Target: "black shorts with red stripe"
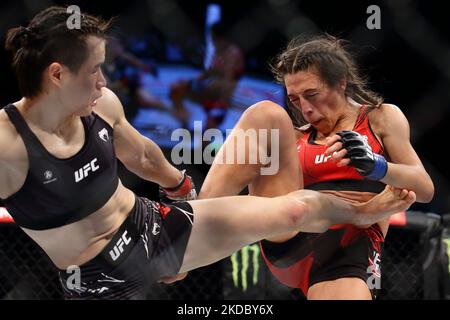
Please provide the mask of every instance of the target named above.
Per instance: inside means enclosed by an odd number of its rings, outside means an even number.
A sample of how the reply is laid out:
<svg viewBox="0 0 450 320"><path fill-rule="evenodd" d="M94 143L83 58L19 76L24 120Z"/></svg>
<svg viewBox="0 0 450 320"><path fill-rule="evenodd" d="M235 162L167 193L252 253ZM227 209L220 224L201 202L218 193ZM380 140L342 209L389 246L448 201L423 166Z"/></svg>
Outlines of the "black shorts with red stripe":
<svg viewBox="0 0 450 320"><path fill-rule="evenodd" d="M374 300L381 285L381 256L384 239L383 234L377 223L368 228L361 229L351 225L341 225L333 227L323 233L299 233L288 241L281 243L276 243L265 240L260 242L261 249L264 258L273 275L282 283L292 288L300 288L306 297L309 287L320 282L335 280L341 278L354 277L362 279L368 286Z"/></svg>
<svg viewBox="0 0 450 320"><path fill-rule="evenodd" d="M191 206L186 202L177 202L171 205L165 205L140 197L136 197L134 208L108 244L95 258L80 266L72 266L64 270L59 270L59 277L66 299L145 299L149 291L156 281L162 277L173 276L179 272L192 228L194 216Z"/></svg>

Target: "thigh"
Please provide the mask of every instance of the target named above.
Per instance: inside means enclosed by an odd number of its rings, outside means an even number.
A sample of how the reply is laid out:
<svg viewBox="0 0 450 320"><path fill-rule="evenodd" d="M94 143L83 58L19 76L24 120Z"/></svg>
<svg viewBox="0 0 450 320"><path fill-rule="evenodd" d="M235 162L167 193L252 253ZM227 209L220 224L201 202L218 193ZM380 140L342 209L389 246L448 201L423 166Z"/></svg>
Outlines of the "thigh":
<svg viewBox="0 0 450 320"><path fill-rule="evenodd" d="M216 156L214 161L203 184L200 194L200 198L209 198L236 195L248 186L252 194L263 196L278 196L301 188L302 180L296 150L295 134L292 123L286 111L281 107L269 101L264 101L256 104L246 110L237 124L228 137ZM253 132L257 136L256 143L240 143L244 132ZM251 161L253 155L258 155L257 161ZM237 158L244 157L245 161L238 162Z"/></svg>
<svg viewBox="0 0 450 320"><path fill-rule="evenodd" d="M354 277L349 277L347 278L341 278L336 280L328 281L321 282L314 285L309 288L307 297L309 300L371 300L372 298L370 291L367 284L362 279Z"/></svg>
<svg viewBox="0 0 450 320"><path fill-rule="evenodd" d="M154 217L146 222L145 230L142 237L144 245L149 261L150 268L149 269L154 279L160 279L164 277L170 277L179 273L185 253L191 234L194 221L194 216L193 209L188 202L176 202L170 205L152 202L155 209Z"/></svg>
<svg viewBox="0 0 450 320"><path fill-rule="evenodd" d="M301 170L300 170L295 140L291 128L280 129L280 136L277 142L278 146L271 144L272 150L270 150L272 161L271 165L273 166L274 170L268 174L261 174L255 177L249 185L249 191L252 195L268 197L273 197L288 194L288 193L302 188ZM271 139L268 135L267 140ZM259 173L263 173L261 169Z"/></svg>
<svg viewBox="0 0 450 320"><path fill-rule="evenodd" d="M326 232L314 242L312 250L314 255L314 261L311 270L309 282L308 298L315 299L369 299L376 298L377 293L380 288L381 270L380 266L381 262L382 245L384 241L382 233L379 227L376 224L366 229L360 229L351 225L346 225L338 229L331 229Z"/></svg>
<svg viewBox="0 0 450 320"><path fill-rule="evenodd" d="M297 202L291 197L264 198L249 196L235 196L193 201L189 202L193 208L195 219L184 257L183 263L180 272L184 272L213 263L230 255L244 246L262 239L267 236L279 234L295 228L295 224L301 221L294 215L299 214L297 208Z"/></svg>
<svg viewBox="0 0 450 320"><path fill-rule="evenodd" d="M271 154L273 156L278 153L278 157L272 157L273 161L277 162L278 169L273 174L261 175L256 176L248 185L250 194L256 196L273 197L287 194L298 189L302 188L302 182L301 171L299 165L295 141L291 127L280 129L280 137L279 150ZM285 241L293 237L298 231L294 231L289 233L268 238L267 240L278 242Z"/></svg>

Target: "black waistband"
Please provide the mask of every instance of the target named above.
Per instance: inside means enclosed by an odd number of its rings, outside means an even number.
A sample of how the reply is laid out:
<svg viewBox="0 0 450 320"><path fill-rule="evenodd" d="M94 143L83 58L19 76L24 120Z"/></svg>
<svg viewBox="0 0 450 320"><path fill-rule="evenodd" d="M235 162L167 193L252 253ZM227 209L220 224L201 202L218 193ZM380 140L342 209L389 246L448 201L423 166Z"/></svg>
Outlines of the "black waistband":
<svg viewBox="0 0 450 320"><path fill-rule="evenodd" d="M89 262L100 265L107 269L114 268L124 261L140 238L140 234L137 226L133 218L133 216L136 210L137 200L132 210L113 237L103 250L94 258Z"/></svg>
<svg viewBox="0 0 450 320"><path fill-rule="evenodd" d="M353 191L368 192L379 193L383 191L386 185L383 183L378 181L366 180L345 179L341 180L336 180L320 182L303 187L310 190L325 190L348 191Z"/></svg>
<svg viewBox="0 0 450 320"><path fill-rule="evenodd" d="M136 221L138 217L135 216L141 201L137 196L136 198L134 206L130 213L113 236L111 240L102 250L97 256L85 263L79 266L80 270L86 271L90 270L94 272L100 270L103 272L109 272L124 261L129 255L140 238L140 233ZM72 274L66 270L59 270L60 276L64 279Z"/></svg>

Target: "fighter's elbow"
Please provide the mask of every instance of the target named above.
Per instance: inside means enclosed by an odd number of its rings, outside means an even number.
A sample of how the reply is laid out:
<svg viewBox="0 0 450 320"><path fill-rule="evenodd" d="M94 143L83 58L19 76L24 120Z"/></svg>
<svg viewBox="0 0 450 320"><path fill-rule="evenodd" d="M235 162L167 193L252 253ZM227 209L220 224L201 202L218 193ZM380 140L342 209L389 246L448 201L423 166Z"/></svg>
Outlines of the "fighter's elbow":
<svg viewBox="0 0 450 320"><path fill-rule="evenodd" d="M434 192L435 192L433 183L430 178L425 184L421 191L422 192L416 192L417 196L417 201L423 203L427 203L431 202L434 196Z"/></svg>

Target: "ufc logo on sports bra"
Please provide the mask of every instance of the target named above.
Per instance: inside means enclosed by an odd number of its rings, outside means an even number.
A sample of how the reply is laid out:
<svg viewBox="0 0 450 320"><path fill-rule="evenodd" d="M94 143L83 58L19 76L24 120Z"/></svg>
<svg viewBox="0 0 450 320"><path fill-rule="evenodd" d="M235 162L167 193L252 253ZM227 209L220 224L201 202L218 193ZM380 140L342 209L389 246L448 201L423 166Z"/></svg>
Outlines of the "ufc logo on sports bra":
<svg viewBox="0 0 450 320"><path fill-rule="evenodd" d="M113 249L114 250L110 250L110 255L113 261L116 261L124 251L124 245L128 245L131 241L131 238L127 238L127 231L124 231L124 232L121 237L117 242Z"/></svg>
<svg viewBox="0 0 450 320"><path fill-rule="evenodd" d="M78 183L89 175L89 172L93 172L97 171L100 167L96 164L97 160L97 157L90 162L86 164L81 168L74 172L75 176L75 182Z"/></svg>
<svg viewBox="0 0 450 320"><path fill-rule="evenodd" d="M316 155L315 158L315 162L313 163L318 164L319 164L327 162L331 157L331 155L327 156L326 156L323 154L319 155Z"/></svg>

